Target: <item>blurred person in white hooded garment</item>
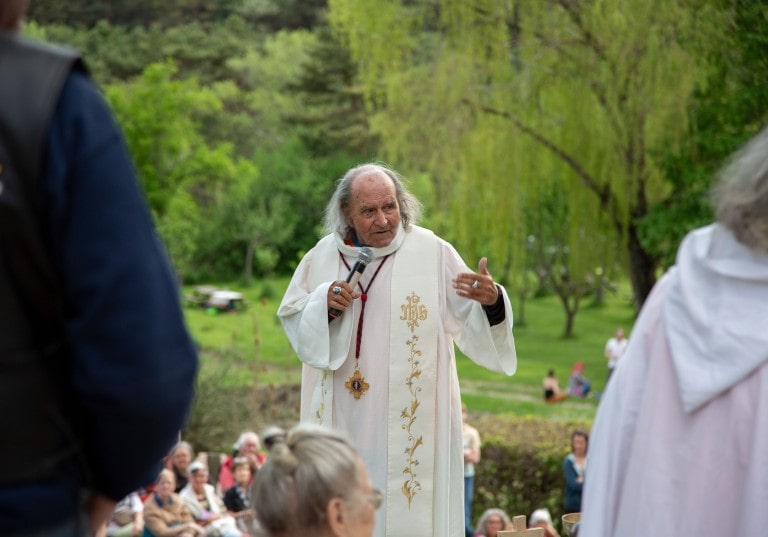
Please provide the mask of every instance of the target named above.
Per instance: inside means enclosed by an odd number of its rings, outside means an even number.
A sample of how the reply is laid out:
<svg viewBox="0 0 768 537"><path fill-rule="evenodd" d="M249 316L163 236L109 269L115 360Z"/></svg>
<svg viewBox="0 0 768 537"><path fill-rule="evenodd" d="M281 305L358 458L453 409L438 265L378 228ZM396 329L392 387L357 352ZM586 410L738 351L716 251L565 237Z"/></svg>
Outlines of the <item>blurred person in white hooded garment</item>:
<svg viewBox="0 0 768 537"><path fill-rule="evenodd" d="M738 151L720 174L712 196L717 222L689 233L679 248L676 264L660 279L641 310L627 350L619 363L599 407L590 439L590 474L585 483L580 537L711 535L768 535L768 510L764 506L768 488L768 250L768 129L763 130Z"/></svg>

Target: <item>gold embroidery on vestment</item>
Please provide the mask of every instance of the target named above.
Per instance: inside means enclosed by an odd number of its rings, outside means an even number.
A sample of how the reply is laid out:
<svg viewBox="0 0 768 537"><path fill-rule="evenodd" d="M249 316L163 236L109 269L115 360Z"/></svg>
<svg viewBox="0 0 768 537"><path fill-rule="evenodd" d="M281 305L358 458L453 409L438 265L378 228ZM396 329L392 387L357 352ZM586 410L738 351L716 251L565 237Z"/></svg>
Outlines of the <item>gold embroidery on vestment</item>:
<svg viewBox="0 0 768 537"><path fill-rule="evenodd" d="M416 428L417 412L420 405L419 394L422 390L419 384L421 376L420 358L423 352L418 348L419 336L414 330L419 326L418 320L426 320L428 313L426 307L422 304L419 296L412 292L406 299L406 304L400 305L404 315L399 319L405 321L408 327L414 335L405 342L409 349L408 362L411 366L411 370L405 381L411 396L410 404L403 408L401 415L402 423L401 428L406 431L408 444L404 451L406 462L403 472L406 478L401 488L402 493L406 496L410 508L413 500L422 487L417 478L416 467L420 464L416 454L417 449L423 444L423 436L419 434Z"/></svg>
<svg viewBox="0 0 768 537"><path fill-rule="evenodd" d="M427 317L427 308L421 302L421 298L413 292L408 296L406 298L406 303L401 305L401 309L403 313L399 320L405 320L412 333L414 332L415 328L419 326L419 320L425 320Z"/></svg>
<svg viewBox="0 0 768 537"><path fill-rule="evenodd" d="M320 387L321 397L320 404L317 411L315 415L318 423L322 423L323 421L325 406L325 399L327 392L327 388L326 383L328 371L323 371L321 383Z"/></svg>

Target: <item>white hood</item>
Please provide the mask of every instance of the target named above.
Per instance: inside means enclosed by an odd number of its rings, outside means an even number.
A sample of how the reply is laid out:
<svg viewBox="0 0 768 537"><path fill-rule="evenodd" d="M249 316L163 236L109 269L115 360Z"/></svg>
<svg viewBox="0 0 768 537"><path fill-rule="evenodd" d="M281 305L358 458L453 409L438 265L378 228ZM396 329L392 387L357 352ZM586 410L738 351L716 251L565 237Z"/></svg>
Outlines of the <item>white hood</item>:
<svg viewBox="0 0 768 537"><path fill-rule="evenodd" d="M691 412L733 386L768 360L768 254L757 255L737 241L728 229L718 223L696 230L687 235L678 251L676 267L671 270L669 286L664 305L664 313L667 336L685 410Z"/></svg>

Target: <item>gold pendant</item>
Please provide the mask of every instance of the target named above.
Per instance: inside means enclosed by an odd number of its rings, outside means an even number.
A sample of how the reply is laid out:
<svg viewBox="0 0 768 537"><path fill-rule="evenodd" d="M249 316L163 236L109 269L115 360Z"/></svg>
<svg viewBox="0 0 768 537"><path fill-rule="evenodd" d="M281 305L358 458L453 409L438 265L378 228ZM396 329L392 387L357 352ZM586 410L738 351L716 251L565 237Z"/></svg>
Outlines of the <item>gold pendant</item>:
<svg viewBox="0 0 768 537"><path fill-rule="evenodd" d="M359 370L360 369L356 367L354 372L352 376L347 379L345 386L356 399L358 399L368 390L370 386L361 375Z"/></svg>

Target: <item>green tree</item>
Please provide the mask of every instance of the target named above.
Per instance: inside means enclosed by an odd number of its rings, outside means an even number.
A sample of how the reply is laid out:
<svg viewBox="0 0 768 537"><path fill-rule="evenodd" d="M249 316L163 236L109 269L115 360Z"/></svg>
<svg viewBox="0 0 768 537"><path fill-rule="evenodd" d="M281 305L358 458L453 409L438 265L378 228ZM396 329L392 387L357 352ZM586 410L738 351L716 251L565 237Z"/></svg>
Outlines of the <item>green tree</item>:
<svg viewBox="0 0 768 537"><path fill-rule="evenodd" d="M603 253L602 259L596 255L591 258L592 264L572 262L571 244L602 243L605 239L590 233L590 226L583 226L570 216L571 206L567 203L565 192L551 183L540 185L535 197L525 210L528 233L527 258L532 269L520 271L523 275L534 271L540 282L539 288L554 293L560 301L564 314L563 337L570 337L574 336L575 320L583 299L594 295L603 282L599 276L604 273L606 245L601 244L590 249L597 254Z"/></svg>
<svg viewBox="0 0 768 537"><path fill-rule="evenodd" d="M200 208L196 201L189 193L182 189L173 196L169 203L167 212L158 223L158 230L163 238L178 280L182 284L188 276L195 273L195 256L197 252L199 236L199 222L202 217Z"/></svg>
<svg viewBox="0 0 768 537"><path fill-rule="evenodd" d="M172 79L178 69L171 63L149 65L140 78L132 82L107 87L107 95L121 125L132 154L144 191L154 212L162 218L169 202L181 185L190 182L204 183L206 189L216 188L217 184L227 179L227 170L219 168L220 160L209 166L211 153L204 140L194 113L200 114L221 108L221 103L210 90L199 86L194 79L184 80ZM219 156L227 152L226 147L217 151Z"/></svg>
<svg viewBox="0 0 768 537"><path fill-rule="evenodd" d="M285 118L290 124L295 125L300 137L312 155L327 155L336 151L342 151L359 154L363 160L371 157L375 144L369 129L362 91L357 82L357 71L350 55L326 25L314 30L317 37L310 46L297 81L288 87L301 99L302 106Z"/></svg>
<svg viewBox="0 0 768 537"><path fill-rule="evenodd" d="M56 0L34 0L30 6L29 13L30 17L44 24L56 23L74 27L90 27L103 20L113 24L127 26L147 26L159 20L164 21L165 25L179 25L194 21L220 20L240 9L243 0L70 0L63 2Z"/></svg>
<svg viewBox="0 0 768 537"><path fill-rule="evenodd" d="M713 176L735 149L762 128L768 120L768 87L765 83L764 74L768 68L768 5L760 2L721 2L729 30L723 34L724 45L711 51L713 68L706 84L696 92L690 106L689 144L677 151L666 147L660 152L666 175L672 186L672 192L667 198L651 206L649 212L639 223L640 236L645 247L659 257L666 268L673 264L678 245L687 232L712 220L708 192Z"/></svg>
<svg viewBox="0 0 768 537"><path fill-rule="evenodd" d="M624 246L618 260L627 265L638 307L654 285L658 258L639 241L638 222L648 213L651 203L665 199L672 191L653 152L663 147L678 147L687 127L687 115L691 94L708 73L702 43L720 44L710 25L720 14L705 3L674 3L658 0L614 0L532 2L479 0L472 2L445 0L432 3L388 2L383 6L371 0L330 0L330 19L346 38L361 73L374 131L380 133L385 153L411 170L426 170L433 178L442 209L454 215L452 232L461 248L473 253L485 247L504 260L509 249L521 249L516 262L522 264L523 205L530 191L542 182L552 182L566 194L570 227L589 236L606 235L605 245L619 240ZM569 238L569 266L587 267L598 248L573 232Z"/></svg>
<svg viewBox="0 0 768 537"><path fill-rule="evenodd" d="M289 197L284 193L266 188L263 182L254 177L243 176L240 182L227 192L227 196L222 205L220 214L223 219L221 229L228 229L232 238L244 247L242 251L243 261L242 277L246 284L252 283L254 260L257 260L263 276L269 276L277 264L279 246L290 238L294 232L292 219L285 217L291 210Z"/></svg>

